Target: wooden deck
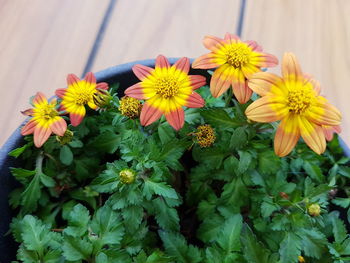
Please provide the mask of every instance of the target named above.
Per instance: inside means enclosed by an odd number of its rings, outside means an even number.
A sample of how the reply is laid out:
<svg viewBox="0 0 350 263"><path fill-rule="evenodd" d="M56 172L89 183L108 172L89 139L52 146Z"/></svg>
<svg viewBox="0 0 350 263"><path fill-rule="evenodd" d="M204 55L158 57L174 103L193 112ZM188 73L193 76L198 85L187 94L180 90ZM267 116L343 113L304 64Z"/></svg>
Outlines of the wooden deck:
<svg viewBox="0 0 350 263"><path fill-rule="evenodd" d="M350 111L347 106L350 93L350 54L348 50L350 46L350 0L344 0L195 0L23 0L0 0L0 30L1 34L0 51L0 141L0 147L25 118L19 111L29 107L28 98L40 90L48 96L54 95L55 89L65 87L66 73L73 73L80 75L86 70L98 71L111 66L140 59L153 58L160 53L170 57L188 56L195 57L207 52L200 42L205 34L221 36L226 32L236 33L239 27L242 3L244 8L242 24L242 38L256 40L263 46L265 51L277 55L280 59L284 51L294 52L300 59L303 69L320 80L323 87L323 94L343 112L342 136L350 146ZM279 72L279 67L272 71Z"/></svg>

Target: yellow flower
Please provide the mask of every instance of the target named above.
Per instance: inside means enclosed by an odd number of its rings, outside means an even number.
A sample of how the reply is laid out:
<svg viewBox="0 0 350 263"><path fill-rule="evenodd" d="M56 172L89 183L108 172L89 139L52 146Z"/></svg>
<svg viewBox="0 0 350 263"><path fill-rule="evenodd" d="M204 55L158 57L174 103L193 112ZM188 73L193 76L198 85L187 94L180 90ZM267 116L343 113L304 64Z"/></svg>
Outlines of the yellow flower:
<svg viewBox="0 0 350 263"><path fill-rule="evenodd" d="M34 134L34 142L35 146L39 148L45 143L52 133L63 136L67 128L66 122L63 118L59 116L60 114L57 110L57 103L56 99L48 101L44 94L40 92L38 92L31 102L34 108L26 110L22 112L25 115L32 117L21 130L21 134L24 135Z"/></svg>
<svg viewBox="0 0 350 263"><path fill-rule="evenodd" d="M321 209L319 205L317 204L312 204L308 207L308 211L309 215L314 216L319 216L321 212Z"/></svg>
<svg viewBox="0 0 350 263"><path fill-rule="evenodd" d="M282 64L282 78L272 73L263 72L255 73L248 83L249 87L255 92L262 97L248 106L245 113L249 119L258 122L268 122L281 121L276 133L274 143L274 148L277 155L282 157L287 155L295 146L298 140L301 136L309 147L318 154L324 153L326 146L325 135L323 129L324 125L329 126L339 126L341 119L341 113L323 97L319 95L320 90L319 83L303 73L294 54L290 53L285 53Z"/></svg>
<svg viewBox="0 0 350 263"><path fill-rule="evenodd" d="M164 114L168 122L174 129L178 130L182 128L184 124L184 113L183 106L194 108L198 108L203 107L205 103L202 97L193 91L205 85L206 81L205 76L195 75L188 75L190 67L189 59L184 57L178 60L172 67L166 57L159 55L156 59L155 69L141 65L135 65L132 69L135 74L141 81L125 90L125 95L131 97L141 100L146 100L142 108L140 119L141 125L147 126L158 120Z"/></svg>
<svg viewBox="0 0 350 263"><path fill-rule="evenodd" d="M121 114L131 119L135 119L139 117L142 107L142 105L139 100L136 99L131 97L125 96L120 100L119 112L120 110Z"/></svg>
<svg viewBox="0 0 350 263"><path fill-rule="evenodd" d="M211 146L215 141L216 138L215 133L213 129L210 125L206 124L198 126L197 131L198 132L194 133L196 135L197 143L203 148Z"/></svg>
<svg viewBox="0 0 350 263"><path fill-rule="evenodd" d="M277 65L278 61L276 57L270 54L262 52L262 48L254 41L241 41L239 37L235 35L227 33L223 39L213 36L206 36L203 41L204 46L211 51L211 52L200 57L195 60L192 65L193 68L208 69L217 68L214 72L211 79L210 86L211 93L215 97L219 97L232 85L233 92L237 100L241 103L245 103L250 99L252 92L247 85L247 81L255 72L260 72L262 67L273 67Z"/></svg>
<svg viewBox="0 0 350 263"><path fill-rule="evenodd" d="M108 90L108 83L100 83L96 84L96 79L93 73L91 72L86 74L85 79L81 80L74 74L69 74L67 78L68 87L63 89L56 89L56 95L62 99L61 105L61 109L69 114L72 126L78 126L82 121L86 113L85 105L87 104L91 109L96 109L98 108L93 99L93 95L99 90Z"/></svg>

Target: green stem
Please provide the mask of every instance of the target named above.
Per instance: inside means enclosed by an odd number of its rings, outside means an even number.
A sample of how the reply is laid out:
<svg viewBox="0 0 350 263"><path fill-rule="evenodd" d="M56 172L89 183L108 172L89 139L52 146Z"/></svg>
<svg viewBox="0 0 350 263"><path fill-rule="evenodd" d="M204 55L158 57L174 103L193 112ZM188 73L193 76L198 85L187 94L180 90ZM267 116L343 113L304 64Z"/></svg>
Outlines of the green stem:
<svg viewBox="0 0 350 263"><path fill-rule="evenodd" d="M38 155L36 159L36 165L35 165L37 173L40 173L38 174L42 173L42 166L44 157L44 153L41 151Z"/></svg>

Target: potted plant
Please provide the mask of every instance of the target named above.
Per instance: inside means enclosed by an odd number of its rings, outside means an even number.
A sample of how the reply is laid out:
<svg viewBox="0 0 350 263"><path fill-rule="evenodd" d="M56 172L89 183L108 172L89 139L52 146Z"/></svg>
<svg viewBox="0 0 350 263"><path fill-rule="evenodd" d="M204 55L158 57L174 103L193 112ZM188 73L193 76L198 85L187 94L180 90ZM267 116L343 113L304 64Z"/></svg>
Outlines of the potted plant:
<svg viewBox="0 0 350 263"><path fill-rule="evenodd" d="M350 171L337 138L341 117L339 111L321 96L318 82L302 72L296 57L290 53L283 55L281 77L261 70L278 64L277 57L263 52L261 47L254 41L242 41L235 35L227 34L223 39L210 36L204 38L204 44L211 52L194 60L191 66L188 58L170 60L160 55L156 60L119 66L97 74L89 73L81 80L71 73L67 79L67 88L56 90L56 98L49 100L39 91L31 100L33 107L22 113L31 117L20 130L25 139L8 154L21 162L17 164L6 164L18 184L5 187L13 188L9 200L14 213L10 228L11 235L19 245L16 252L18 262L186 262L190 263L255 262L348 262L350 253L350 248L346 225L348 220L342 211L350 206L347 187ZM3 247L1 260L15 260L16 255L11 255L9 242L2 238ZM4 209L4 227L9 216Z"/></svg>

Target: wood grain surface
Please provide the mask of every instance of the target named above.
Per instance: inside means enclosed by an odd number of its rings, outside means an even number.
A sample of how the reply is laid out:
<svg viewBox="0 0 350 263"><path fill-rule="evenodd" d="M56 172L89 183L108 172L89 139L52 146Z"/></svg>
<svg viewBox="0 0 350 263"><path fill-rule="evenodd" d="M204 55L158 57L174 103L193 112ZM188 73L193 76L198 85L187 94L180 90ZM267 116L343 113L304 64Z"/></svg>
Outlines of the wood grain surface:
<svg viewBox="0 0 350 263"><path fill-rule="evenodd" d="M113 14L110 21L95 62L92 68L95 72L114 65L144 59L155 58L157 55L162 54L168 57L195 57L208 52L202 44L203 37L208 34L222 36L228 31L235 34L239 15L240 0L153 0L118 0Z"/></svg>
<svg viewBox="0 0 350 263"><path fill-rule="evenodd" d="M51 96L57 88L65 87L66 73L82 74L90 54L110 0L0 0L0 30L1 34L0 55L0 147L12 131L25 119L18 111L28 108L28 98L39 90L43 91L47 96ZM324 95L343 112L343 129L342 136L350 146L350 112L347 106L350 91L350 55L348 51L350 44L350 0L246 0L242 38L256 40L263 46L264 50L281 58L285 51L294 52L299 58L304 71L311 74L322 83ZM240 0L117 0L98 48L90 69L97 71L118 64L142 59L153 58L160 54L170 57L188 56L195 57L208 52L201 44L203 36L208 34L222 36L227 32L236 33L239 16ZM280 68L276 67L273 72L279 73Z"/></svg>
<svg viewBox="0 0 350 263"><path fill-rule="evenodd" d="M66 75L70 73L81 74L94 42L97 33L109 2L108 0L91 1L83 0L0 0L0 30L1 34L0 51L0 124L0 146L25 118L19 111L29 108L28 99L38 91L43 91L48 97L52 96L57 88L66 87Z"/></svg>
<svg viewBox="0 0 350 263"><path fill-rule="evenodd" d="M264 50L277 56L282 58L284 52L292 52L296 54L300 61L303 71L312 75L321 82L322 92L325 97L342 112L343 118L341 137L350 145L350 105L348 101L350 98L350 52L348 52L350 45L350 1L346 0L334 0L330 1L314 0L260 0L250 1L248 0L244 19L242 37L245 39L253 39L263 46ZM271 71L280 74L280 65Z"/></svg>

